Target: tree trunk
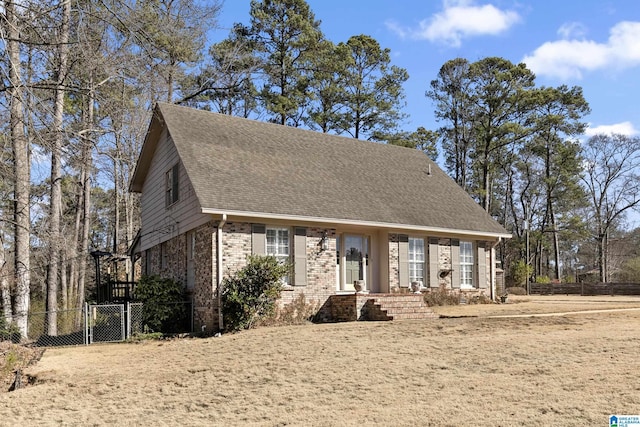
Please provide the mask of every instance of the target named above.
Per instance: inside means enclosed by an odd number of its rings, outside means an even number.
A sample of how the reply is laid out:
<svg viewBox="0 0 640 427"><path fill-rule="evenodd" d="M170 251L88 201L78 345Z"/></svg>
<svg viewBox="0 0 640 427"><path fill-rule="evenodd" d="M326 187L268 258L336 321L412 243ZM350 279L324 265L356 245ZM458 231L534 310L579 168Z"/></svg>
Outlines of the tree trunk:
<svg viewBox="0 0 640 427"><path fill-rule="evenodd" d="M82 169L81 173L83 201L82 206L82 235L80 243L79 255L79 265L77 295L77 308L83 307L85 300L86 257L88 253L89 245L90 218L91 184L90 180L92 164L92 146L94 111L94 90L93 75L90 73L89 82L89 89L84 117L84 127L87 131L82 138Z"/></svg>
<svg viewBox="0 0 640 427"><path fill-rule="evenodd" d="M3 315L7 325L13 322L11 303L11 298L9 282L6 269L7 271L6 255L2 236L0 236L0 293Z"/></svg>
<svg viewBox="0 0 640 427"><path fill-rule="evenodd" d="M57 52L59 61L57 72L57 83L55 93L53 121L54 139L51 151L51 184L49 225L50 229L49 262L47 274L47 334L53 336L57 335L57 319L59 280L59 269L62 237L60 233L61 227L62 201L61 176L62 146L64 137L63 122L65 91L64 83L68 70L67 64L69 33L69 25L71 9L70 0L66 0L62 3L63 11Z"/></svg>
<svg viewBox="0 0 640 427"><path fill-rule="evenodd" d="M24 90L21 77L20 46L20 25L16 14L14 1L6 1L5 6L5 12L7 23L7 34L6 51L10 62L9 73L10 127L10 131L14 160L14 253L15 296L14 319L23 337L27 337L28 317L30 302L30 234L31 230L30 221L30 180L29 147L25 132L25 124L23 108Z"/></svg>

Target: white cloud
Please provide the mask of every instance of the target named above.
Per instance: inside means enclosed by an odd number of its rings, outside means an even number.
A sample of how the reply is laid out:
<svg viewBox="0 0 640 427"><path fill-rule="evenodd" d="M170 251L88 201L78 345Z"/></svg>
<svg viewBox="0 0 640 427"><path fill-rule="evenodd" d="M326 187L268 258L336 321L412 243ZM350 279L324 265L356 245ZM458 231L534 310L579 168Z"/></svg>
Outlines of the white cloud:
<svg viewBox="0 0 640 427"><path fill-rule="evenodd" d="M597 134L621 134L627 136L633 136L638 134L638 130L635 129L633 124L628 121L610 125L605 125L593 126L590 123L585 131L585 135L589 137L593 136Z"/></svg>
<svg viewBox="0 0 640 427"><path fill-rule="evenodd" d="M443 5L443 10L429 18L420 22L418 28L403 28L393 21L387 21L386 26L402 38L409 37L443 43L455 47L459 47L463 39L475 36L488 35L496 35L502 33L521 20L517 12L509 10L501 10L490 4L482 5L475 5L473 0L444 0Z"/></svg>
<svg viewBox="0 0 640 427"><path fill-rule="evenodd" d="M525 56L523 60L531 70L538 75L556 77L565 80L572 78L581 79L584 72L602 69L623 69L640 65L640 22L633 22L623 21L611 28L609 38L605 44L590 40L580 40L576 39L547 42L538 47L531 55ZM568 26L565 30L561 27L559 34L570 34Z"/></svg>
<svg viewBox="0 0 640 427"><path fill-rule="evenodd" d="M586 27L582 24L578 22L570 22L564 24L559 28L557 32L560 37L564 39L576 38L580 38L585 36L587 31Z"/></svg>

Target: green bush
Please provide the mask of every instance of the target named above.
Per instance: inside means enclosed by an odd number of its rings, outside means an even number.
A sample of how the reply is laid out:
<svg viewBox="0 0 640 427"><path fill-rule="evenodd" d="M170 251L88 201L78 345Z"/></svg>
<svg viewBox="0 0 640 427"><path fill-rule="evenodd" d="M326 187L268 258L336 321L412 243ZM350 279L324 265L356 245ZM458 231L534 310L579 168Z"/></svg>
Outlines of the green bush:
<svg viewBox="0 0 640 427"><path fill-rule="evenodd" d="M290 266L280 264L274 256L249 256L247 265L230 277L226 277L223 281L222 300L223 318L226 331L235 331L251 328L257 320L263 317L273 315L275 308L275 302L280 296L282 289L282 279L290 272Z"/></svg>
<svg viewBox="0 0 640 427"><path fill-rule="evenodd" d="M143 276L138 283L136 287L135 294L137 300L143 303L142 314L143 325L147 331L169 333L180 332L184 332L185 327L188 319L187 304L185 304L186 297L184 287L180 283L170 279L166 279L155 276Z"/></svg>
<svg viewBox="0 0 640 427"><path fill-rule="evenodd" d="M551 279L546 275L540 275L542 276L537 276L535 280L535 283L542 284L547 284L551 283Z"/></svg>
<svg viewBox="0 0 640 427"><path fill-rule="evenodd" d="M513 281L514 286L518 286L522 287L526 285L527 281L531 275L533 271L533 267L525 262L526 261L521 259L516 261L511 264L511 277Z"/></svg>
<svg viewBox="0 0 640 427"><path fill-rule="evenodd" d="M21 333L18 327L15 323L7 323L5 318L4 313L0 312L0 341L10 341L14 343L19 343L21 340Z"/></svg>

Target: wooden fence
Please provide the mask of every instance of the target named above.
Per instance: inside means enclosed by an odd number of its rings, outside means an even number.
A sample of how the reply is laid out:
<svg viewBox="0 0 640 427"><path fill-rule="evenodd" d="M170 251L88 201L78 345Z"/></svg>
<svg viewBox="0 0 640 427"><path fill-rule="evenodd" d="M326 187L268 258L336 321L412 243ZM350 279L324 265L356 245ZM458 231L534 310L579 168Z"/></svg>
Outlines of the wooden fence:
<svg viewBox="0 0 640 427"><path fill-rule="evenodd" d="M530 283L530 294L547 295L561 294L570 295L585 295L589 296L594 295L640 295L640 283L550 283L548 284Z"/></svg>

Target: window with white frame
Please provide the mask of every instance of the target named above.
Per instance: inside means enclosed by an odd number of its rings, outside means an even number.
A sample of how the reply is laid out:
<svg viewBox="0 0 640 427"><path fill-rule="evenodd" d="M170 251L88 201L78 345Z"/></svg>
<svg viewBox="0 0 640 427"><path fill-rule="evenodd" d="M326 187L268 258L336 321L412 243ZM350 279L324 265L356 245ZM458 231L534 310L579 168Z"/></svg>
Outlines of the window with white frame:
<svg viewBox="0 0 640 427"><path fill-rule="evenodd" d="M409 249L408 253L409 273L409 278L411 282L418 281L424 283L425 250L424 239L422 238L415 238L409 237Z"/></svg>
<svg viewBox="0 0 640 427"><path fill-rule="evenodd" d="M289 229L281 227L266 227L266 253L275 257L282 264L289 262L290 256L290 248ZM285 284L289 284L289 278L288 276L283 279Z"/></svg>
<svg viewBox="0 0 640 427"><path fill-rule="evenodd" d="M472 242L464 241L460 241L460 272L461 287L466 288L473 288L473 267L474 263L473 246Z"/></svg>

